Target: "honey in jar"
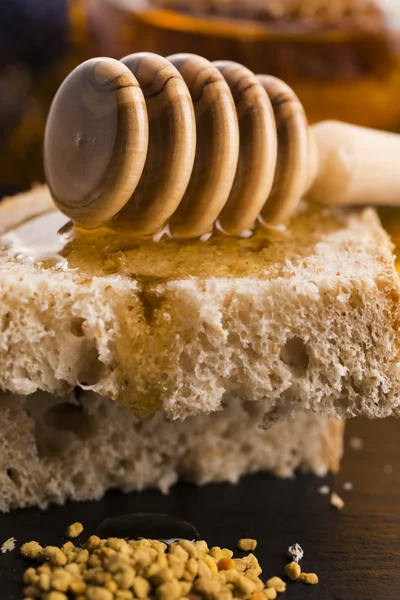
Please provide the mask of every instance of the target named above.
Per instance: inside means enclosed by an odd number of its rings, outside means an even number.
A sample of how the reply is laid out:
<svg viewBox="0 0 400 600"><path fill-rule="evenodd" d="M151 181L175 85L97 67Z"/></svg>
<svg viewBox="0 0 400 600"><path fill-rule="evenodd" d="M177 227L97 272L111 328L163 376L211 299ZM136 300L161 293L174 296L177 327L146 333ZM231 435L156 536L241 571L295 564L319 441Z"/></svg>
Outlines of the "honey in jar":
<svg viewBox="0 0 400 600"><path fill-rule="evenodd" d="M394 100L400 96L400 3L385 0L259 0L98 0L96 14L92 16L92 30L97 31L97 54L117 57L143 50L159 53L165 56L180 52L189 52L199 54L211 60L229 59L243 64L256 73L266 73L280 77L294 88L305 108L311 123L325 119L337 119L371 127L395 130L400 127L400 104Z"/></svg>

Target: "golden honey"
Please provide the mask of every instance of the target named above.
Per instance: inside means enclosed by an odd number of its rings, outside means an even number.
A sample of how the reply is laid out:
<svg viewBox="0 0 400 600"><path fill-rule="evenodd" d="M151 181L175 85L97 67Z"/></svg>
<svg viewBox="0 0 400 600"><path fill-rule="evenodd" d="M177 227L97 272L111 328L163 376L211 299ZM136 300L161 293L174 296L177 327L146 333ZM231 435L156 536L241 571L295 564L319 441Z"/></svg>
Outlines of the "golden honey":
<svg viewBox="0 0 400 600"><path fill-rule="evenodd" d="M400 208L384 208L379 210L379 215L381 219L383 225L390 237L394 245L394 253L396 257L396 261L395 263L396 269L400 276Z"/></svg>
<svg viewBox="0 0 400 600"><path fill-rule="evenodd" d="M204 279L244 277L262 279L266 278L266 269L270 272L272 264L277 267L274 276L278 276L286 260L295 263L312 254L314 246L320 238L321 227L328 234L342 228L342 223L332 213L316 205L304 203L287 227L277 231L258 227L250 238L242 239L232 236L226 236L216 230L207 242L196 240L174 240L164 236L158 244L151 239L138 239L127 232L117 232L104 228L87 231L68 224L67 218L57 211L50 211L31 219L2 236L2 242L12 254L24 260L40 263L43 268L73 269L85 276L126 275L136 279L145 288L150 285L192 277Z"/></svg>

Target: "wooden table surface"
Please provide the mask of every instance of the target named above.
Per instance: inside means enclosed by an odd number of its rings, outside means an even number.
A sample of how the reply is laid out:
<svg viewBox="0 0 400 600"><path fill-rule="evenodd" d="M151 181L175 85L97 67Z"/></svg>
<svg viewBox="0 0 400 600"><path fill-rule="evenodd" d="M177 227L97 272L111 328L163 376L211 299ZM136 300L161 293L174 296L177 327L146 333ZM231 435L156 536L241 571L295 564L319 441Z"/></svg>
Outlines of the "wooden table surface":
<svg viewBox="0 0 400 600"><path fill-rule="evenodd" d="M321 583L313 587L290 582L286 593L279 596L283 600L376 600L398 600L400 594L400 422L391 420L380 421L352 420L347 427L345 456L340 475L321 480L312 476L300 475L294 480L280 480L265 474L245 478L238 486L212 485L200 489L189 485L177 485L168 497L154 491L128 495L112 492L101 502L72 503L65 507L53 507L47 511L31 510L15 511L7 515L0 515L0 543L13 535L20 543L34 539L46 544L62 544L65 527L73 521L81 521L86 526L81 540L95 531L97 525L107 516L139 511L167 513L191 521L210 544L234 548L239 537L255 537L259 543L256 553L263 567L265 577L282 574L286 562L285 551L289 545L298 542L304 548L303 571L317 571ZM21 575L27 564L15 551L0 556L0 600L18 600L22 599ZM317 488L324 484L332 486L346 502L341 513L330 506L329 497L318 493ZM362 450L351 449L349 439L354 436L364 439L365 444ZM344 482L353 482L353 491L343 491Z"/></svg>

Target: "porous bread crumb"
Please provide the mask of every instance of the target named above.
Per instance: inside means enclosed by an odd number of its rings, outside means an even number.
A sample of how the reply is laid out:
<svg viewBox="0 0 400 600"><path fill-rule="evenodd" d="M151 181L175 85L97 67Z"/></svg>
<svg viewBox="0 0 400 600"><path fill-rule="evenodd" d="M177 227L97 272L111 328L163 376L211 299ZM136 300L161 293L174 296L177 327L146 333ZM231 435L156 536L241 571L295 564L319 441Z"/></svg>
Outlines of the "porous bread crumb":
<svg viewBox="0 0 400 600"><path fill-rule="evenodd" d="M342 510L345 504L343 500L337 493L333 492L331 495L330 501L331 505L339 510Z"/></svg>
<svg viewBox="0 0 400 600"><path fill-rule="evenodd" d="M265 585L260 576L262 571L255 554L250 554L241 559L234 559L232 550L215 546L209 549L205 541L191 542L185 539L168 545L153 539L127 540L116 538L101 539L93 535L81 547L69 541L60 548L49 546L42 548L36 541L25 544L21 549L22 555L30 557L34 556L42 564L36 568L30 567L24 572L25 600L63 600L70 596L82 600L126 600L154 598L158 600L176 600L193 596L199 599L232 600L237 597L243 600L273 600L286 589L286 584L278 577L271 577Z"/></svg>
<svg viewBox="0 0 400 600"><path fill-rule="evenodd" d="M346 491L351 491L353 488L354 487L352 482L345 482L343 485L343 489Z"/></svg>
<svg viewBox="0 0 400 600"><path fill-rule="evenodd" d="M293 561L285 566L285 573L290 580L294 581L298 579L301 573L301 568L297 562Z"/></svg>
<svg viewBox="0 0 400 600"><path fill-rule="evenodd" d="M256 550L257 545L257 540L248 538L244 538L240 539L237 545L239 550L246 551L244 552Z"/></svg>
<svg viewBox="0 0 400 600"><path fill-rule="evenodd" d="M301 573L298 580L302 582L310 585L314 585L318 583L320 581L319 580L318 576L314 573Z"/></svg>
<svg viewBox="0 0 400 600"><path fill-rule="evenodd" d="M351 437L349 441L349 445L352 449L357 450L361 450L364 446L365 445L364 440L361 439L361 438L353 436L354 437Z"/></svg>
<svg viewBox="0 0 400 600"><path fill-rule="evenodd" d="M319 209L297 215L284 235L257 230L250 240L232 240L227 236L217 236L206 244L195 241L188 245L172 240L165 244L142 243L121 251L117 236L109 234L89 245L83 237L66 250L69 269L55 270L18 260L9 250L0 251L0 279L2 318L8 323L5 349L0 354L0 387L24 395L43 389L59 396L67 393L80 383L82 372L93 391L125 402L139 415L163 410L173 420L219 411L223 402L240 397L254 402L266 399L266 427L277 418L276 406L281 418L305 406L327 416L360 414L379 418L393 413L400 390L397 317L400 290L389 239L373 210L352 211L330 210L326 214ZM52 203L47 188L1 203L0 232L6 233L18 210L23 221L29 219L31 202ZM333 330L337 333L334 343L326 333ZM161 315L166 311L172 318L168 324Z"/></svg>
<svg viewBox="0 0 400 600"><path fill-rule="evenodd" d="M33 505L45 508L50 503L62 504L69 500L92 500L101 498L107 489L116 487L125 492L157 487L165 494L179 479L198 484L227 481L235 484L244 474L262 471L271 471L282 478L294 475L296 470L305 470L324 476L329 467L337 471L342 450L344 422L336 421L330 422L313 413L304 413L264 431L258 427L264 413L263 401L249 404L235 400L228 401L220 413L194 417L182 422L170 422L162 413L146 423L139 424L127 407L89 392L82 392L77 406L74 393L64 399L46 394L38 394L24 398L0 393L0 429L3 441L3 452L0 458L0 511ZM64 414L73 422L65 422L62 429L47 426L46 418L56 416L56 423L63 423ZM21 483L18 488L6 474L11 463L19 476ZM55 448L61 452L37 454L37 447L45 450ZM81 456L96 457L82 463ZM251 444L242 449L249 439L251 434Z"/></svg>
<svg viewBox="0 0 400 600"><path fill-rule="evenodd" d="M297 543L294 544L288 548L288 556L298 563L301 561L304 555L304 552L301 546Z"/></svg>
<svg viewBox="0 0 400 600"><path fill-rule="evenodd" d="M79 536L83 531L83 527L82 523L78 522L75 522L68 527L66 533L66 537L71 538L75 538Z"/></svg>
<svg viewBox="0 0 400 600"><path fill-rule="evenodd" d="M6 553L14 550L15 549L15 545L16 539L13 537L11 537L5 541L2 545L1 547L1 551L2 553Z"/></svg>
<svg viewBox="0 0 400 600"><path fill-rule="evenodd" d="M284 592L286 589L286 583L280 578L276 576L267 580L266 585L267 588L273 588L278 592Z"/></svg>
<svg viewBox="0 0 400 600"><path fill-rule="evenodd" d="M324 495L328 495L330 493L330 489L329 486L325 485L324 486L320 486L317 490L319 494Z"/></svg>

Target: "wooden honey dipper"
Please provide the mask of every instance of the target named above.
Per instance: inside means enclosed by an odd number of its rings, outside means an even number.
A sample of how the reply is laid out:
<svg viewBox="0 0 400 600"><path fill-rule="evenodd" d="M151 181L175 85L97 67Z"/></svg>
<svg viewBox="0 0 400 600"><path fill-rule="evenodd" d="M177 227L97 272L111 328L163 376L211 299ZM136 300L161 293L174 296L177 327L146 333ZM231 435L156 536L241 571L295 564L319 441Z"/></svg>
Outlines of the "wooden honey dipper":
<svg viewBox="0 0 400 600"><path fill-rule="evenodd" d="M56 205L78 226L89 229L101 226L128 230L139 236L154 236L168 223L171 236L179 238L194 238L209 233L216 222L225 233L238 235L252 228L257 220L268 226L282 225L294 212L301 198L306 197L330 205L383 204L400 206L400 136L336 122L323 122L309 127L302 105L291 88L279 79L266 75L257 76L242 65L228 61L211 62L197 55L179 54L166 58L150 53L136 53L119 61L108 58L94 58L80 65L66 79L55 96L48 118L45 135L44 158L47 181Z"/></svg>

